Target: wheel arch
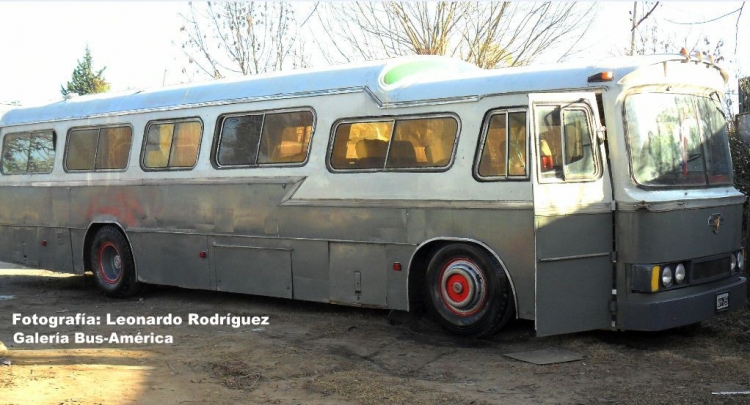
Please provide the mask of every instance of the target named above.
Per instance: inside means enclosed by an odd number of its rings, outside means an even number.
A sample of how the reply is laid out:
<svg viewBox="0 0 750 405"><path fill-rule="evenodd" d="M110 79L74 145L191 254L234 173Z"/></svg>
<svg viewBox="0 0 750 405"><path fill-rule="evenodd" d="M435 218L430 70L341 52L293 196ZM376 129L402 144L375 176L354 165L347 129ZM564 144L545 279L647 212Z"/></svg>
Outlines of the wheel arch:
<svg viewBox="0 0 750 405"><path fill-rule="evenodd" d="M475 246L489 254L498 261L509 282L514 303L515 313L515 318L518 319L518 300L514 282L502 258L492 249L486 244L478 240L467 238L445 237L437 237L422 242L415 250L410 259L407 269L407 302L411 311L413 304L420 305L422 296L422 289L424 288L426 267L432 252L444 245L452 243L462 243Z"/></svg>
<svg viewBox="0 0 750 405"><path fill-rule="evenodd" d="M112 226L118 229L118 230L125 238L130 248L132 254L133 264L136 275L136 281L138 278L138 268L136 258L131 241L123 226L115 220L99 220L90 223L85 233L81 252L84 266L84 271L94 271L90 267L89 260L91 252L91 246L97 232L102 228L106 226Z"/></svg>

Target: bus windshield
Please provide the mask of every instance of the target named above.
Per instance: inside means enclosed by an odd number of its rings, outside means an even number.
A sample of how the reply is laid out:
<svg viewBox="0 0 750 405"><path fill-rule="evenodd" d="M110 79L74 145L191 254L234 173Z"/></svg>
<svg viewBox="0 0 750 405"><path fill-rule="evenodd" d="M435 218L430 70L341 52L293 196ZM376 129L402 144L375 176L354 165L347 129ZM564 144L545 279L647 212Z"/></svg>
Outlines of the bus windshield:
<svg viewBox="0 0 750 405"><path fill-rule="evenodd" d="M718 101L706 96L697 95L662 93L641 93L629 96L625 103L626 124L629 144L631 166L635 181L642 186L696 186L732 184L731 161L725 119Z"/></svg>

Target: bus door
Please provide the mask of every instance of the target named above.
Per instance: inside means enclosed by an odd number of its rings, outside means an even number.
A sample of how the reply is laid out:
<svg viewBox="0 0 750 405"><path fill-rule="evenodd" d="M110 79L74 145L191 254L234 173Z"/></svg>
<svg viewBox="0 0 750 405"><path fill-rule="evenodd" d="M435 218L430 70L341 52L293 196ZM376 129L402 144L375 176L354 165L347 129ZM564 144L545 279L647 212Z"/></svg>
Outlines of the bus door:
<svg viewBox="0 0 750 405"><path fill-rule="evenodd" d="M612 319L611 307L613 283L613 229L612 192L601 128L594 94L586 93L530 94L531 126L534 130L535 173L533 182L536 252L536 329L539 336L574 332L595 329L610 328Z"/></svg>

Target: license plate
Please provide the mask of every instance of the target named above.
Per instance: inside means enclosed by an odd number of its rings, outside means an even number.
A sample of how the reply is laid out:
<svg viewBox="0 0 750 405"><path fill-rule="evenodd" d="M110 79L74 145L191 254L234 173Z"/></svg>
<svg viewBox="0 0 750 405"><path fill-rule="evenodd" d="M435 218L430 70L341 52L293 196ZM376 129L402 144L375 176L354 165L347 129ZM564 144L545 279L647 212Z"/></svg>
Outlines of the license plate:
<svg viewBox="0 0 750 405"><path fill-rule="evenodd" d="M716 311L721 311L729 309L729 292L724 292L726 293L718 293L716 296Z"/></svg>

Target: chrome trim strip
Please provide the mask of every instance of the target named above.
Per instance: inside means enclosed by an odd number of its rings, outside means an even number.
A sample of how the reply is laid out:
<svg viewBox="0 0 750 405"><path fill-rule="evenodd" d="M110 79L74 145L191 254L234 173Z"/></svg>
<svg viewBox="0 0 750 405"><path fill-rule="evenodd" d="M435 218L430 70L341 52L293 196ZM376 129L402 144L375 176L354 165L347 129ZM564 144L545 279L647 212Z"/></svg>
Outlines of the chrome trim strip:
<svg viewBox="0 0 750 405"><path fill-rule="evenodd" d="M591 258L610 256L612 252L608 252L604 253L597 253L591 254L577 255L561 257L548 258L538 259L538 261L543 263L548 262L555 262L560 261L571 260Z"/></svg>
<svg viewBox="0 0 750 405"><path fill-rule="evenodd" d="M535 207L535 216L557 216L577 214L602 214L606 213L609 214L612 212L611 205L608 201L607 203L599 203L587 205L575 204L577 205L561 206L557 207L553 206L541 207Z"/></svg>
<svg viewBox="0 0 750 405"><path fill-rule="evenodd" d="M533 203L530 201L486 201L468 200L464 201L448 200L444 201L438 200L406 200L384 199L367 199L369 200L357 199L336 200L330 199L290 199L281 203L280 206L334 207L349 208L426 208L481 209L512 209L516 210L529 209L533 209Z"/></svg>
<svg viewBox="0 0 750 405"><path fill-rule="evenodd" d="M81 180L51 181L45 181L4 183L0 182L0 190L4 187L76 187L99 186L136 186L159 185L205 185L228 184L236 183L240 184L282 184L297 183L306 178L306 176L260 177L219 177L187 178L129 179L103 179ZM170 173L166 171L162 173Z"/></svg>
<svg viewBox="0 0 750 405"><path fill-rule="evenodd" d="M179 235L198 235L210 237L240 238L249 239L283 240L294 241L305 241L328 242L337 243L366 244L381 245L385 244L389 245L406 246L417 246L413 243L401 242L366 241L356 240L320 238L313 238L265 235L243 235L227 233L222 233L208 232L197 230L179 229L181 230L169 229L170 230L147 228L132 227L127 229L127 232L138 233L178 234ZM77 228L69 228L72 229L79 229Z"/></svg>
<svg viewBox="0 0 750 405"><path fill-rule="evenodd" d="M287 251L291 252L295 249L287 248L264 247L256 246L235 245L231 244L223 244L214 242L212 245L213 247L230 248L252 249L257 250L266 250L283 251Z"/></svg>

